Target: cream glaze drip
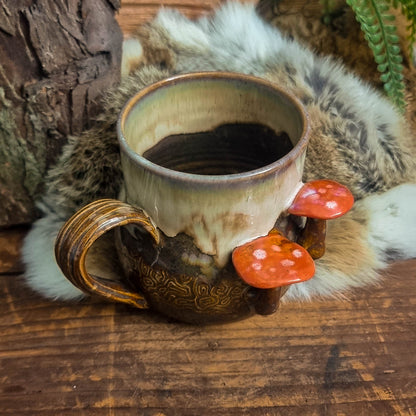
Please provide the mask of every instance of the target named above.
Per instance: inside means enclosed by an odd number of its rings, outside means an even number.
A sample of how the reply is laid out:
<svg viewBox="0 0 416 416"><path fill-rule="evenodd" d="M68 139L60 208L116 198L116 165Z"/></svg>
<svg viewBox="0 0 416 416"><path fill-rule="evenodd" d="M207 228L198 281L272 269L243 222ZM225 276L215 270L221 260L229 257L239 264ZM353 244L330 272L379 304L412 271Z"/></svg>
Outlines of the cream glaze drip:
<svg viewBox="0 0 416 416"><path fill-rule="evenodd" d="M202 252L213 256L218 266L222 267L226 264L233 249L238 246L257 237L265 235L271 230L280 214L287 209L302 184L298 163L292 163L289 168L274 177L256 185L251 184L241 189L219 189L215 191L206 191L196 188L180 189L174 186L170 186L164 181L148 173L138 173L136 169L128 163L124 162L126 166L125 171L129 171L126 182L127 202L144 209L158 228L169 237L173 237L182 232L193 238L195 244Z"/></svg>

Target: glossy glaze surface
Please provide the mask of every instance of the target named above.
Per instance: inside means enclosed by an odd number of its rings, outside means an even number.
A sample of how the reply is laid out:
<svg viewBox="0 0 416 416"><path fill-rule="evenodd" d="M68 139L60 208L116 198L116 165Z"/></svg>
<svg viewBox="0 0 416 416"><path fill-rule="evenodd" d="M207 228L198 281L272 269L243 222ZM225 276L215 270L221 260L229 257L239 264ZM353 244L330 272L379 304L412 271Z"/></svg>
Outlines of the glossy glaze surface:
<svg viewBox="0 0 416 416"><path fill-rule="evenodd" d="M279 233L271 232L269 235L258 238L244 245L238 247L233 251L232 260L238 274L246 283L253 287L265 289L270 289L308 280L313 277L315 270L315 265L313 259L303 247L289 240Z"/></svg>
<svg viewBox="0 0 416 416"><path fill-rule="evenodd" d="M200 73L176 77L153 85L133 97L125 107L119 120L118 129L125 182L125 201L146 211L160 230L169 237L184 233L191 237L198 248L204 253L213 256L218 266L224 267L234 247L270 232L279 216L290 204L300 187L306 148L309 137L308 118L300 103L277 86L256 78L244 75L224 73ZM217 175L197 175L164 168L149 161L141 155L165 137L175 134L185 134L211 130L225 123L231 122L263 124L277 133L286 132L294 148L279 159L260 168L237 174Z"/></svg>

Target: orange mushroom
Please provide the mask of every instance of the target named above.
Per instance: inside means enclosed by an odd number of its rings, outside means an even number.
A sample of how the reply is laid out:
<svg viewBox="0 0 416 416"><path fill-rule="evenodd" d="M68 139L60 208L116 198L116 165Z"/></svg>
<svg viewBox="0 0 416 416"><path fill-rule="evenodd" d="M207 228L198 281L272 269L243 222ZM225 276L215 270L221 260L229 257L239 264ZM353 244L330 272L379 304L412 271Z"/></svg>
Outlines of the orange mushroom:
<svg viewBox="0 0 416 416"><path fill-rule="evenodd" d="M331 180L316 180L307 183L302 187L296 196L288 210L290 214L298 216L306 216L307 220L304 228L297 242L308 250L308 251L314 259L321 258L325 251L326 220L340 217L349 211L352 207L354 203L354 197L347 187Z"/></svg>
<svg viewBox="0 0 416 416"><path fill-rule="evenodd" d="M306 250L301 246L287 239L277 232L271 232L269 235L258 238L236 248L232 254L232 260L235 268L238 274L245 282L254 287L262 289L270 289L308 280L314 275L315 271L314 261Z"/></svg>

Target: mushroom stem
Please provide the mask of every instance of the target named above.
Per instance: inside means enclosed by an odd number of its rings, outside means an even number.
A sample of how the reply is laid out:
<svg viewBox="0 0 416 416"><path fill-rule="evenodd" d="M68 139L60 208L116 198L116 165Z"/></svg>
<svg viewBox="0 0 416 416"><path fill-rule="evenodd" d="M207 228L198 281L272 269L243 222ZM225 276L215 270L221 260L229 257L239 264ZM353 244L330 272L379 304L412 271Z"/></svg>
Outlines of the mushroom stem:
<svg viewBox="0 0 416 416"><path fill-rule="evenodd" d="M258 289L258 295L257 299L255 303L255 310L257 314L262 315L270 315L276 312L278 308L280 303L280 299L282 295L282 287L276 287L278 288L266 289Z"/></svg>
<svg viewBox="0 0 416 416"><path fill-rule="evenodd" d="M326 220L337 218L348 212L352 207L354 202L354 198L351 192L344 186L334 181L321 179L312 181L304 184L295 197L292 203L288 209L288 212L293 215L307 217L306 224L297 242L306 249L312 258L315 259L322 257L325 252Z"/></svg>
<svg viewBox="0 0 416 416"><path fill-rule="evenodd" d="M305 226L297 240L297 243L304 247L309 253L314 260L318 259L324 255L325 251L326 224L326 220L314 218L307 218Z"/></svg>

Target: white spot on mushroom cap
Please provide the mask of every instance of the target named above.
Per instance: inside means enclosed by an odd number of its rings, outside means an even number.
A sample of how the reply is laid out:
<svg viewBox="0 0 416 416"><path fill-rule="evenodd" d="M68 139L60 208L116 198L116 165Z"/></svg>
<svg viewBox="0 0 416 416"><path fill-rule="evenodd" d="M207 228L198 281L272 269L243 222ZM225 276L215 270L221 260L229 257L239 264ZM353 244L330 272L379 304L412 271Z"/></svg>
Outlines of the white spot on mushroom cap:
<svg viewBox="0 0 416 416"><path fill-rule="evenodd" d="M265 250L261 249L256 249L255 251L254 249L253 255L255 258L259 260L264 259L267 257L267 252Z"/></svg>
<svg viewBox="0 0 416 416"><path fill-rule="evenodd" d="M333 209L337 208L338 205L336 201L330 200L332 201L327 201L325 205L327 208L332 209Z"/></svg>
<svg viewBox="0 0 416 416"><path fill-rule="evenodd" d="M280 262L282 266L286 267L290 267L294 265L295 263L295 262L289 259L283 259L285 260L281 260L281 262Z"/></svg>
<svg viewBox="0 0 416 416"><path fill-rule="evenodd" d="M251 267L255 270L261 270L262 267L260 263L256 262L254 263L252 263Z"/></svg>
<svg viewBox="0 0 416 416"><path fill-rule="evenodd" d="M347 196L348 192L344 189L342 188L338 188L340 189L335 189L333 193L335 196L339 196L343 197Z"/></svg>
<svg viewBox="0 0 416 416"><path fill-rule="evenodd" d="M292 253L294 257L299 258L303 256L303 254L301 250L297 249L294 249Z"/></svg>
<svg viewBox="0 0 416 416"><path fill-rule="evenodd" d="M276 252L281 252L282 250L282 248L280 246L273 244L271 247L272 250Z"/></svg>
<svg viewBox="0 0 416 416"><path fill-rule="evenodd" d="M321 196L317 193L312 193L314 194L309 195L309 200L316 201L321 199Z"/></svg>

